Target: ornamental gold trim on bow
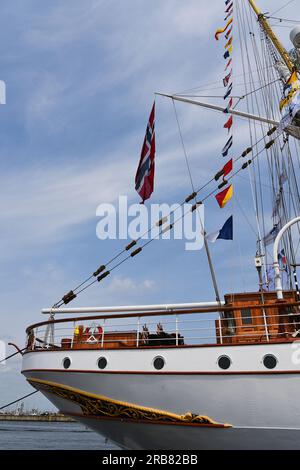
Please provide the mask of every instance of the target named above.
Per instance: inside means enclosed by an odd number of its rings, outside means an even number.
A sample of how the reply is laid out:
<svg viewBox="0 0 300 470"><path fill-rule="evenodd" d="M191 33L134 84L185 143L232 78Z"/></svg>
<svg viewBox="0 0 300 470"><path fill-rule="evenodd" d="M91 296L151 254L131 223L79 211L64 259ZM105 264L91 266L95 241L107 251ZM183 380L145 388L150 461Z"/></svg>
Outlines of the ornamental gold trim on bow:
<svg viewBox="0 0 300 470"><path fill-rule="evenodd" d="M28 382L35 388L39 390L51 393L59 397L73 402L80 406L84 416L106 417L122 419L139 420L148 421L153 423L158 422L178 424L192 424L215 427L226 428L232 427L232 425L225 423L218 423L207 416L199 415L190 412L180 415L165 411L121 401L109 398L105 396L97 395L64 385L39 379L27 378Z"/></svg>

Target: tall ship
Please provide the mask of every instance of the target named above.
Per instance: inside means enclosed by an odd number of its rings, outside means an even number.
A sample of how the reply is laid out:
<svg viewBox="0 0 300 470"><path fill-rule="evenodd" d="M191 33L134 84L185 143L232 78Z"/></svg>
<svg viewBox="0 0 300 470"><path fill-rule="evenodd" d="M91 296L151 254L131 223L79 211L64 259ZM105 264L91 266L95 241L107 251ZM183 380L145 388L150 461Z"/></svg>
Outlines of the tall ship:
<svg viewBox="0 0 300 470"><path fill-rule="evenodd" d="M230 292L221 296L216 277L216 269L210 252L212 243L233 238L232 217L215 233L209 235L202 224L202 233L215 296L211 301L204 299L199 302L115 307L73 307L68 305L86 288L105 280L111 272L129 259L134 260L150 247L151 239L146 242L142 237L132 240L114 257L100 266L81 284L67 293L52 307L41 312L49 317L27 327L26 349L23 354L22 372L29 384L44 395L60 412L77 420L126 449L300 449L300 295L297 276L297 255L300 243L299 151L300 127L300 26L295 21L262 12L253 0L224 0L221 4L220 18L225 21L215 33L216 56L220 51L224 75L219 96L216 88L205 86L179 94L157 93L156 99L202 108L210 120L213 111L224 117L224 145L213 175L198 188L192 179L183 202L196 217L207 198L215 198L221 209L230 207L236 178L248 179L250 190L248 201L254 207L256 227L249 221L248 210L241 210L239 224L249 224L255 235L253 246L253 265L242 266L246 270L257 270L257 283L247 288L245 292ZM144 200L150 195L154 167L154 106L148 124L135 187ZM273 30L272 23L289 27L291 43L287 50ZM162 218L156 222L160 234L173 231L176 224L176 213L171 222ZM239 134L243 132L242 148L238 151Z"/></svg>

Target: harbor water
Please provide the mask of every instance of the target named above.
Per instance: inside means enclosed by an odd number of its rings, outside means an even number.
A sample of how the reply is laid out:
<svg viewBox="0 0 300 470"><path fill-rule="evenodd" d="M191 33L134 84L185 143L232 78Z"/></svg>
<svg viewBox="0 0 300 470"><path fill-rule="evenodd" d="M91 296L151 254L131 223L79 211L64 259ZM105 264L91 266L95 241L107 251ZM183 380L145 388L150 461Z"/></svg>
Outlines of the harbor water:
<svg viewBox="0 0 300 470"><path fill-rule="evenodd" d="M46 422L3 422L0 422L0 450L118 450L117 446L103 437L91 431L84 426L78 423Z"/></svg>

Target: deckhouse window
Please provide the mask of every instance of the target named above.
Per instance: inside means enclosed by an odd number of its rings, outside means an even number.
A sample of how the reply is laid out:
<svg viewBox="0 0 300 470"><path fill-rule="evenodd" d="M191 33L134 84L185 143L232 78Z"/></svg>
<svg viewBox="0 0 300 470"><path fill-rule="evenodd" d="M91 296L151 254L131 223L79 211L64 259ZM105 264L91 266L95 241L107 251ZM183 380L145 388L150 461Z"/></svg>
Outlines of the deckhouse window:
<svg viewBox="0 0 300 470"><path fill-rule="evenodd" d="M241 309L241 314L242 324L245 325L252 325L252 314L251 309L247 308L243 308L245 309Z"/></svg>
<svg viewBox="0 0 300 470"><path fill-rule="evenodd" d="M224 317L226 320L224 324L225 324L226 328L228 328L228 330L227 334L232 335L234 335L236 331L236 327L235 320L233 312L225 312Z"/></svg>

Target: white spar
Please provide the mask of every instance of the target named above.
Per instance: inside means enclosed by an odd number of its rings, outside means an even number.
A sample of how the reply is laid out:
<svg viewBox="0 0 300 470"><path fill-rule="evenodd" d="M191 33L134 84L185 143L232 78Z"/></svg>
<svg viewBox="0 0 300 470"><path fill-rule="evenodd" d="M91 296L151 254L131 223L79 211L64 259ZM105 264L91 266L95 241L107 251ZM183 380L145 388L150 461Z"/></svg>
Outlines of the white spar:
<svg viewBox="0 0 300 470"><path fill-rule="evenodd" d="M176 101L182 102L184 103L196 105L201 107L213 110L222 112L224 111L224 107L219 106L194 100L176 95L171 95L160 93L154 93L157 95L166 97ZM232 115L238 116L244 118L249 119L268 124L274 126L279 127L280 122L256 115L233 109L229 109L228 113Z"/></svg>
<svg viewBox="0 0 300 470"><path fill-rule="evenodd" d="M179 304L160 304L144 305L122 306L98 307L90 307L68 308L47 308L41 310L43 314L65 314L98 313L105 313L140 312L151 312L160 310L173 311L178 311L188 309L205 308L209 308L218 307L225 304L225 301L219 302L213 301L211 302L181 303Z"/></svg>

